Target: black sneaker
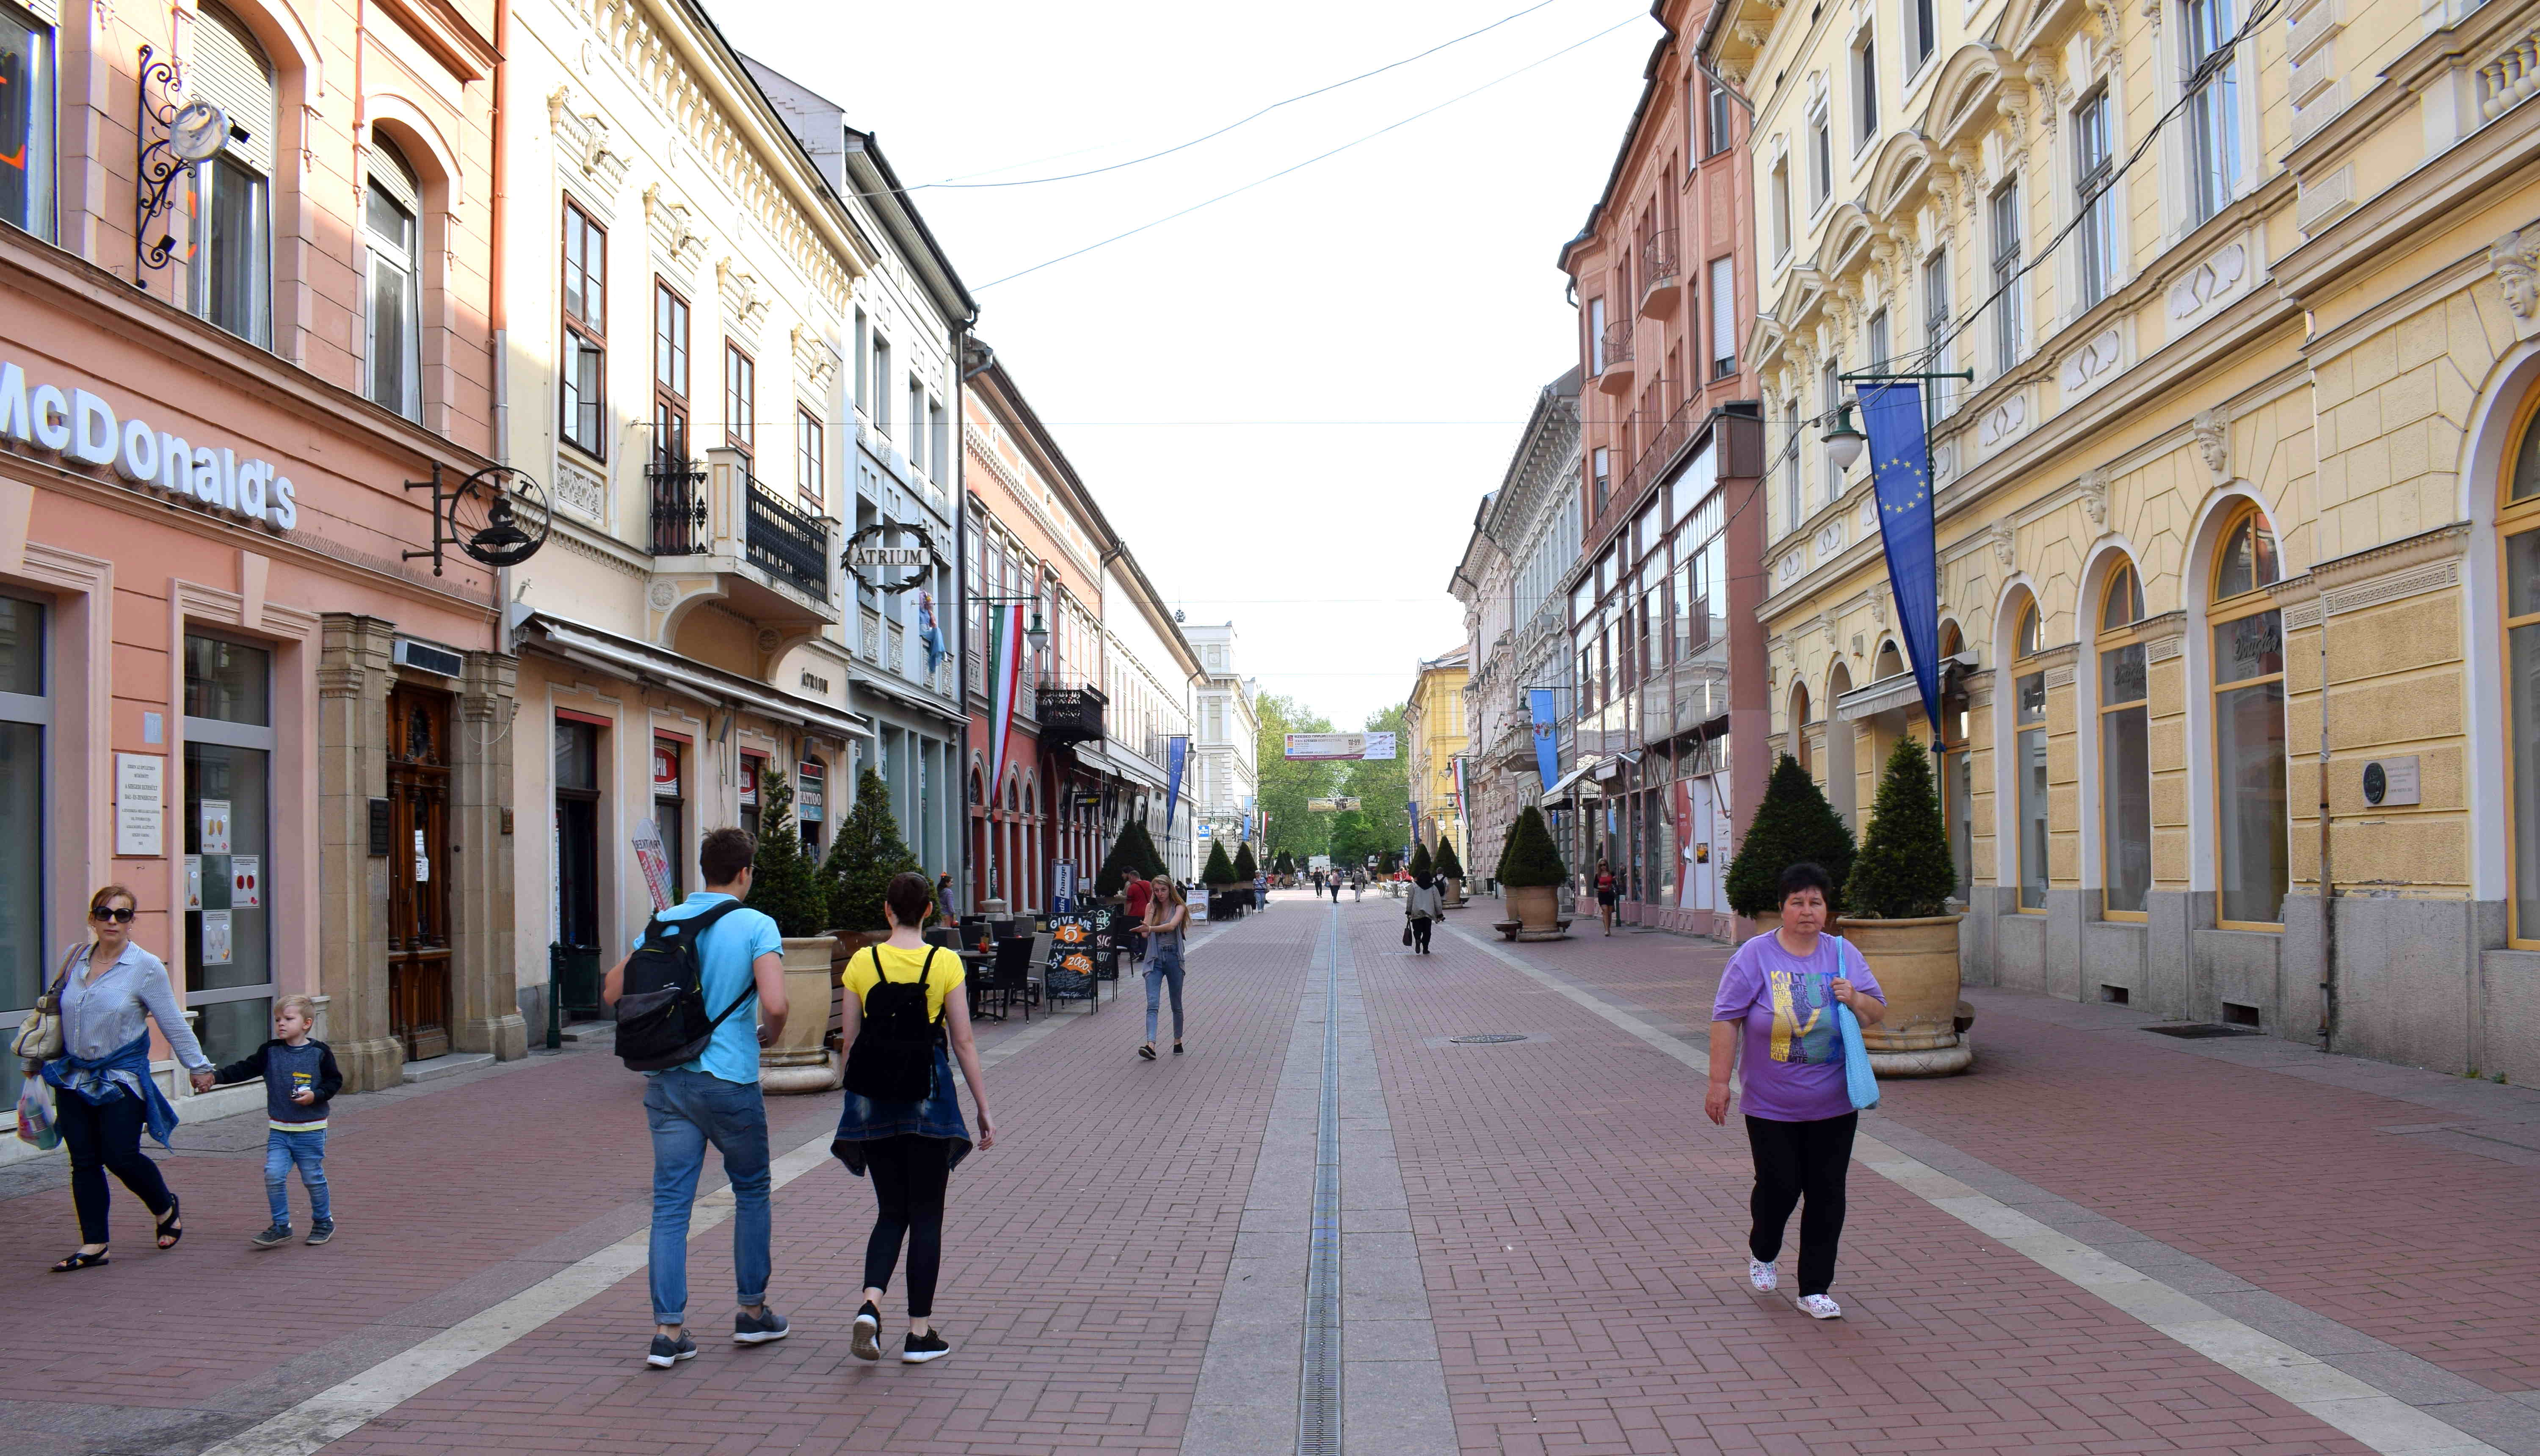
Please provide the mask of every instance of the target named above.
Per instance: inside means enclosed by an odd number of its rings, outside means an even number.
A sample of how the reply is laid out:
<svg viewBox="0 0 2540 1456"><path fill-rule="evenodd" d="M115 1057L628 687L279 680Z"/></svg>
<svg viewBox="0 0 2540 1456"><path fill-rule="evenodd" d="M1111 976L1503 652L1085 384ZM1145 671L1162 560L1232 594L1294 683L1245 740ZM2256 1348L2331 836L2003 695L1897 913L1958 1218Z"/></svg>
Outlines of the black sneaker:
<svg viewBox="0 0 2540 1456"><path fill-rule="evenodd" d="M901 1358L904 1363L922 1363L942 1357L950 1352L949 1346L937 1331L931 1329L923 1336L912 1331L906 1335Z"/></svg>
<svg viewBox="0 0 2540 1456"><path fill-rule="evenodd" d="M313 1224L312 1232L305 1241L310 1246L324 1245L334 1236L334 1224L330 1221L321 1221Z"/></svg>
<svg viewBox="0 0 2540 1456"><path fill-rule="evenodd" d="M268 1249L289 1241L293 1235L292 1228L288 1224L277 1222L250 1238L250 1244L255 1248Z"/></svg>
<svg viewBox="0 0 2540 1456"><path fill-rule="evenodd" d="M769 1305L761 1304L762 1314L753 1316L745 1310L737 1311L733 1339L736 1344L756 1345L782 1340L790 1334L789 1322Z"/></svg>
<svg viewBox="0 0 2540 1456"><path fill-rule="evenodd" d="M867 1301L860 1309L855 1317L852 1328L852 1352L859 1358L870 1361L880 1360L881 1354L879 1342L880 1326L880 1311L875 1303Z"/></svg>
<svg viewBox="0 0 2540 1456"><path fill-rule="evenodd" d="M669 1368L676 1362L694 1358L698 1352L693 1339L683 1330L676 1342L658 1333L653 1337L646 1360L647 1364L656 1368Z"/></svg>

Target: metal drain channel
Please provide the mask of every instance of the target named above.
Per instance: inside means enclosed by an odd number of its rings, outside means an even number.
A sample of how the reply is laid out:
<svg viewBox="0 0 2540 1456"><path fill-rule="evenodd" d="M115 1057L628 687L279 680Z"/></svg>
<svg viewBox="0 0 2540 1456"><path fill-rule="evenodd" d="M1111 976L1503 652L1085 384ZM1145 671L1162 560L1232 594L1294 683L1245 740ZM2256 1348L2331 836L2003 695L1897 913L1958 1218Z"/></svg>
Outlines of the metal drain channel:
<svg viewBox="0 0 2540 1456"><path fill-rule="evenodd" d="M1337 904L1331 912L1326 974L1325 1017L1316 1144L1315 1181L1309 1241L1299 1406L1297 1456L1342 1456L1343 1438L1340 1203L1341 1199L1337 988L1340 949Z"/></svg>

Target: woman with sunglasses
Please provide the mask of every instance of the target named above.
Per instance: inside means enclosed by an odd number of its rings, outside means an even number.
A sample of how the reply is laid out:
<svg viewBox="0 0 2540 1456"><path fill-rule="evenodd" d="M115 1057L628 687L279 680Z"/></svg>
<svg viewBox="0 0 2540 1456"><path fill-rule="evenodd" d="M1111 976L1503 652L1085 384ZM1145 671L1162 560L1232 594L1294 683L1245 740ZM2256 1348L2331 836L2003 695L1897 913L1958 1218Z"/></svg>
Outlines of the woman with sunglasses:
<svg viewBox="0 0 2540 1456"><path fill-rule="evenodd" d="M177 1119L151 1075L147 1020L156 1022L198 1093L210 1089L215 1070L183 1018L162 960L130 939L137 901L126 887L112 883L97 891L90 903L91 942L69 950L53 991L63 1023L62 1054L40 1065L40 1075L55 1089L56 1117L72 1170L72 1191L83 1242L75 1253L50 1267L57 1274L102 1266L108 1262L108 1197L104 1173L109 1169L149 1209L157 1225L157 1247L172 1250L182 1237L179 1205L155 1163L140 1152L139 1138L145 1128L165 1146Z"/></svg>

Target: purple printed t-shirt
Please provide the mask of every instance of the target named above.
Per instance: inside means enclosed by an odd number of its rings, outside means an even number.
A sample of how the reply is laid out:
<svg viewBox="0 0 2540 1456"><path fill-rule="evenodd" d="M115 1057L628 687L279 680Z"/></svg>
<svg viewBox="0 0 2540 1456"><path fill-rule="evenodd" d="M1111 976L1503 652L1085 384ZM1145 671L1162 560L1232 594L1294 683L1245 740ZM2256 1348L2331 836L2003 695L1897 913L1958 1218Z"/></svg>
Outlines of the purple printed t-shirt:
<svg viewBox="0 0 2540 1456"><path fill-rule="evenodd" d="M1861 992L1884 1004L1883 993L1858 950L1830 936L1819 935L1815 951L1805 958L1791 955L1770 931L1742 942L1722 975L1712 1019L1743 1021L1742 1112L1770 1121L1800 1122L1840 1117L1853 1111L1847 1089L1830 984L1840 970Z"/></svg>

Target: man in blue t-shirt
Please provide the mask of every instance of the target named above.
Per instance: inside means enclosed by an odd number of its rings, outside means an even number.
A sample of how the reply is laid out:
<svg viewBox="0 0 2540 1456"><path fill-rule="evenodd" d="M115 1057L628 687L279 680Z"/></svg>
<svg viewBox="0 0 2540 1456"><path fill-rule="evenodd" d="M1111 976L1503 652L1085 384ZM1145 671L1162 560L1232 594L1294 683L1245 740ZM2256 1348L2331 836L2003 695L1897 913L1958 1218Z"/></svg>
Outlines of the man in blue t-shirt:
<svg viewBox="0 0 2540 1456"><path fill-rule="evenodd" d="M707 1143L720 1151L735 1196L734 1247L739 1302L734 1341L748 1346L782 1339L790 1332L786 1320L764 1302L771 1262L770 1163L765 1113L758 1080L760 1048L778 1038L788 1016L778 926L763 912L740 907L724 915L699 936L700 990L710 1016L755 996L758 1014L752 1018L744 1005L720 1022L700 1057L666 1071L648 1074L644 1100L655 1156L649 1280L657 1326L646 1363L663 1369L696 1354L696 1345L685 1331L687 1230ZM698 859L707 887L660 914L663 920L683 920L750 894L755 840L741 828L721 828L705 835ZM623 960L607 974L602 999L613 1006L622 992Z"/></svg>

